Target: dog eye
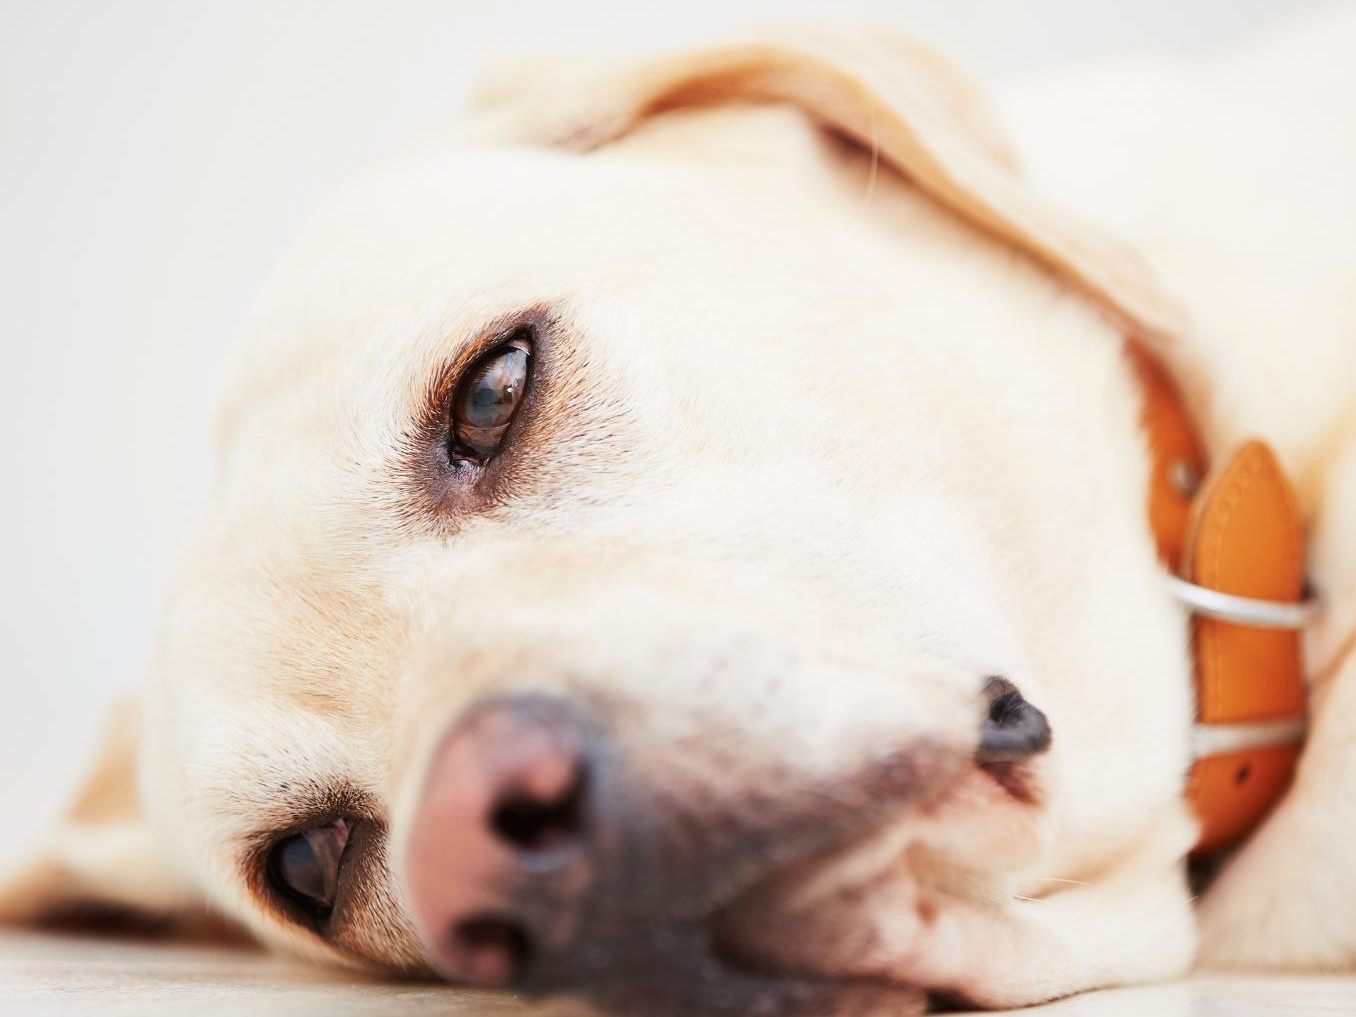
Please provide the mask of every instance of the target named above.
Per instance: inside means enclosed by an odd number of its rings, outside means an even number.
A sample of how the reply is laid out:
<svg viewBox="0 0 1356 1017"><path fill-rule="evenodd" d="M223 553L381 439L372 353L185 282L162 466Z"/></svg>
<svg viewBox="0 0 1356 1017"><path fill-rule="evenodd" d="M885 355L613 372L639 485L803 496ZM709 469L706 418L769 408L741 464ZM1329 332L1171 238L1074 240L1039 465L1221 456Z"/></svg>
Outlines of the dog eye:
<svg viewBox="0 0 1356 1017"><path fill-rule="evenodd" d="M526 389L531 359L531 346L523 339L512 339L491 350L473 365L456 392L452 406L452 425L453 451L483 461L498 449L521 402Z"/></svg>
<svg viewBox="0 0 1356 1017"><path fill-rule="evenodd" d="M349 837L350 825L343 819L284 838L275 844L270 853L269 862L270 875L275 885L285 896L316 912L328 912L334 904L338 883L340 866Z"/></svg>

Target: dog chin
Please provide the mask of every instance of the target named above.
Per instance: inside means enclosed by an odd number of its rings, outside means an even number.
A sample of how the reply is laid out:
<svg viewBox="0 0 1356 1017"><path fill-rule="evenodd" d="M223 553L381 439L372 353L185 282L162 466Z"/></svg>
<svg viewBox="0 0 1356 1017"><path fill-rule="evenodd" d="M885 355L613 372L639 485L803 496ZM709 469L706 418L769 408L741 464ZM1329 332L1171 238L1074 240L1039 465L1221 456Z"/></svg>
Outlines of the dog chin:
<svg viewBox="0 0 1356 1017"><path fill-rule="evenodd" d="M731 965L765 974L845 986L865 995L867 986L918 995L924 991L908 980L907 957L917 949L938 916L939 906L937 892L922 889L910 860L908 834L896 829L829 858L816 859L779 874L724 908L711 925L714 951Z"/></svg>

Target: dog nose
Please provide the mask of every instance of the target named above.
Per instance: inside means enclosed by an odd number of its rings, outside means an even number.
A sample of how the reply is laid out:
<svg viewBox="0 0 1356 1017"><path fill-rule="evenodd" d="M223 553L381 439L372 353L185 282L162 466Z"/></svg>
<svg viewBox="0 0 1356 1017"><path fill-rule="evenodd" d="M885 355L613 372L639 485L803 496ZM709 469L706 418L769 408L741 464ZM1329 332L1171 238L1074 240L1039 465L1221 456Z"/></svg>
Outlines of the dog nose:
<svg viewBox="0 0 1356 1017"><path fill-rule="evenodd" d="M564 704L544 697L521 697L482 704L463 717L437 750L428 769L421 806L410 834L407 874L415 916L440 974L477 987L522 985L545 949L558 954L571 938L572 899L583 894L591 820L590 787L592 775L585 730ZM517 905L511 889L526 878L555 884L553 914Z"/></svg>
<svg viewBox="0 0 1356 1017"><path fill-rule="evenodd" d="M404 869L409 905L429 963L443 977L483 988L509 988L532 997L566 995L583 997L603 1011L720 1017L860 1012L836 1004L819 981L801 981L748 965L722 939L720 915L777 870L831 854L878 828L895 806L920 800L972 764L970 757L923 744L877 754L839 779L801 784L783 768L727 775L720 767L730 757L688 736L667 745L629 741L627 731L601 722L622 715L612 702L596 717L572 701L542 694L484 700L463 714L435 750L409 826Z"/></svg>

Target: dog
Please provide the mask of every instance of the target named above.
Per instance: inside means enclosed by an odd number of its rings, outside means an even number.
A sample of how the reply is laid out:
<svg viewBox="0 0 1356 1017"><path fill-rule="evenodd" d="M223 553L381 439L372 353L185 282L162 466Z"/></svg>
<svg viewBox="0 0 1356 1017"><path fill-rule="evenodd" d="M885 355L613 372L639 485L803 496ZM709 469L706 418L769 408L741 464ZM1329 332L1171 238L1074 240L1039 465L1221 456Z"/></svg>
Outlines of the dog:
<svg viewBox="0 0 1356 1017"><path fill-rule="evenodd" d="M212 505L174 587L146 693L118 715L89 782L59 830L0 893L0 915L18 924L118 916L184 933L211 922L322 963L570 998L619 1015L900 1014L940 1001L997 1008L1180 975L1196 965L1345 970L1356 960L1356 870L1344 858L1356 811L1356 418L1356 130L1349 110L1356 20L1340 11L1206 66L1067 74L1003 96L1002 110L1024 140L1024 174L990 104L951 62L920 42L874 31L800 30L638 61L521 61L489 74L462 125L395 158L339 193L289 254L254 316L224 395ZM1132 345L1171 376L1214 462L1259 436L1292 480L1307 533L1307 578L1323 605L1302 636L1309 687L1308 736L1293 785L1256 830L1216 858L1200 901L1187 875L1202 821L1186 798L1196 706L1191 613L1173 595L1147 512L1153 459Z"/></svg>

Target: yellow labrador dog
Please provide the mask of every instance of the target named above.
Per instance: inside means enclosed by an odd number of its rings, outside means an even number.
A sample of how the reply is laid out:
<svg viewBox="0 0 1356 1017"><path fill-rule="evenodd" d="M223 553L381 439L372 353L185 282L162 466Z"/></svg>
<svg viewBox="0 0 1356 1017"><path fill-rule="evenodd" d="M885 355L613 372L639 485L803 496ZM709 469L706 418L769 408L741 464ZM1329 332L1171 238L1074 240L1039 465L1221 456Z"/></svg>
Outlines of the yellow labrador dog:
<svg viewBox="0 0 1356 1017"><path fill-rule="evenodd" d="M1006 97L1008 117L1029 139L1025 177L983 100L947 61L917 43L873 33L797 32L615 66L589 61L507 68L483 86L461 131L431 139L345 190L300 240L254 318L224 400L214 501L170 601L154 676L140 705L122 717L69 821L3 892L3 915L18 922L118 913L180 924L210 912L276 947L322 961L575 999L623 1016L902 1014L937 998L996 1008L1177 974L1197 962L1331 969L1356 962L1356 794L1356 238L1355 22L1342 14L1206 68L1085 75ZM1196 903L1185 870L1198 825L1184 798L1194 706L1189 617L1169 591L1145 511L1150 466L1129 339L1174 375L1213 455L1261 435L1295 480L1323 614L1304 635L1311 689L1309 737L1296 784Z"/></svg>

